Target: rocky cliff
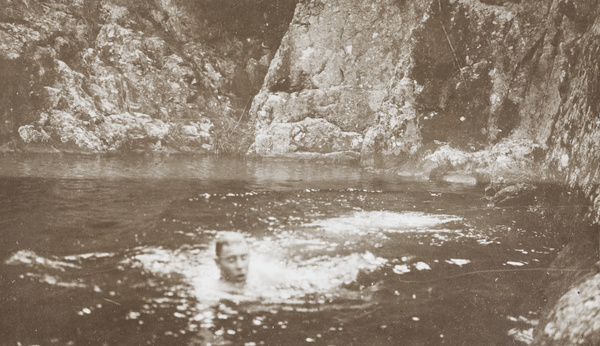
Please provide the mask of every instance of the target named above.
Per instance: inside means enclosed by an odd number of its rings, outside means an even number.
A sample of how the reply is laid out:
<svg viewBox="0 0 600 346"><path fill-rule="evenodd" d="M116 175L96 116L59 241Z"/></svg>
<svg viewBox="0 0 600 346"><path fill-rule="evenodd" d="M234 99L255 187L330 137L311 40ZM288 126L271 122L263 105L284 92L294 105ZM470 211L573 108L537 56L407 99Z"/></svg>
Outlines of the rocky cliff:
<svg viewBox="0 0 600 346"><path fill-rule="evenodd" d="M501 184L508 181L566 180L570 185L582 187L593 199L596 211L600 209L598 142L600 138L598 36L600 28L598 5L592 0L441 0L407 1L377 0L301 1L272 62L261 90L254 99L250 113L255 131L249 153L264 156L360 161L363 167L381 167L408 174L420 174L428 178L445 179L458 173L474 181Z"/></svg>
<svg viewBox="0 0 600 346"><path fill-rule="evenodd" d="M260 87L270 61L293 14L295 1L209 1L166 0L146 1L94 0L51 0L45 1L3 0L0 11L0 143L4 150L43 150L105 153L138 150L146 151L223 152L236 150L230 140L239 130L236 125L250 99Z"/></svg>
<svg viewBox="0 0 600 346"><path fill-rule="evenodd" d="M373 167L433 179L491 183L492 192L511 182L567 181L572 188L581 188L594 204L589 215L591 221L600 222L599 158L600 142L599 75L600 13L597 2L589 0L435 0L421 1L375 0L313 0L299 2L294 18L271 64L262 88L254 100L251 110L255 135L249 153L262 156L358 162L364 167ZM538 344L597 344L600 333L600 306L598 296L598 242L596 227L565 223L565 233L575 240L556 261L555 268L582 270L571 275L557 275L558 288L549 293L550 304L535 334ZM527 194L527 184L508 187Z"/></svg>
<svg viewBox="0 0 600 346"><path fill-rule="evenodd" d="M380 1L304 1L298 5L295 16L272 63L261 91L254 100L251 113L255 120L255 139L250 151L259 155L293 156L343 153L360 161L363 165L437 174L459 169L483 180L499 180L503 174L544 174L533 169L555 141L555 134L569 71L569 53L565 47L586 32L581 18L572 18L562 12L572 12L563 1L540 1L516 2L500 1Z"/></svg>

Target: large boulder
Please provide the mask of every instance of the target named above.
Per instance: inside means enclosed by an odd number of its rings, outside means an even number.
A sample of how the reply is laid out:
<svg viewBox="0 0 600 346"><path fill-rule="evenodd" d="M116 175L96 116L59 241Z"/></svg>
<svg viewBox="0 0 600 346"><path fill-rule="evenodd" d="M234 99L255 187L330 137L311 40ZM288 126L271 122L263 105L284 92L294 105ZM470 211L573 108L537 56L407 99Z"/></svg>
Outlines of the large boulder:
<svg viewBox="0 0 600 346"><path fill-rule="evenodd" d="M566 225L566 231L570 231L571 242L562 250L551 266L550 278L551 282L546 293L548 304L541 317L540 322L534 331L534 345L596 345L600 343L600 276L599 272L600 262L598 251L599 240L597 227L586 227L580 223L581 218L572 223L572 226Z"/></svg>

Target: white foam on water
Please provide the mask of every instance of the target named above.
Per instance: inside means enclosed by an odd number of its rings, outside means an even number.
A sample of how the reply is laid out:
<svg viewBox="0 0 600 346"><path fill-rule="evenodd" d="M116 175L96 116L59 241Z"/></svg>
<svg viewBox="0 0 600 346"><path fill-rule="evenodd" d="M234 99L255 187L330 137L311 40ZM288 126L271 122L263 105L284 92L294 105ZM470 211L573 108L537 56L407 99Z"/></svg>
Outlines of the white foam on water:
<svg viewBox="0 0 600 346"><path fill-rule="evenodd" d="M184 247L174 250L157 247L135 249L129 258L121 262L122 265L141 269L168 278L177 278L178 283L172 283L171 291L179 292L177 297L162 297L174 304L183 296L192 305L186 306L186 316L189 320L189 325L208 329L214 326L216 319L225 318L239 314L237 304L242 304L244 311L251 313L264 312L287 308L296 311L320 311L325 309L348 308L349 304L355 309L364 309L370 306L373 294L378 290L377 284L360 290L352 289L346 285L355 283L360 273L377 270L386 264L387 260L376 256L369 252L351 254L344 256L336 255L328 251L338 245L319 238L307 238L307 234L300 234L293 232L283 232L260 240L247 239L251 249L248 280L243 288L237 288L219 279L220 273L214 261L214 248L210 246L199 248ZM316 256L312 251L302 252L301 249L309 249L319 247ZM339 299L344 303L340 306L334 302ZM211 335L219 339L216 332ZM252 322L260 325L261 321Z"/></svg>
<svg viewBox="0 0 600 346"><path fill-rule="evenodd" d="M512 337L514 340L518 341L527 345L531 345L534 341L533 336L533 327L526 329L517 328L513 328L508 331L508 335Z"/></svg>
<svg viewBox="0 0 600 346"><path fill-rule="evenodd" d="M84 253L86 254L71 255L63 257L65 259L71 261L84 260L92 258L101 258L112 257L115 255L112 253Z"/></svg>
<svg viewBox="0 0 600 346"><path fill-rule="evenodd" d="M427 270L431 270L431 269L430 265L424 262L421 261L414 263L412 265L406 264L402 264L396 265L392 268L393 272L399 275L405 274L411 272L411 267L419 271Z"/></svg>
<svg viewBox="0 0 600 346"><path fill-rule="evenodd" d="M5 264L10 265L26 265L32 267L36 267L59 270L64 272L68 268L74 268L79 269L80 267L72 263L65 262L57 259L46 258L38 255L34 252L30 250L22 250L13 254L10 258L5 261Z"/></svg>
<svg viewBox="0 0 600 346"><path fill-rule="evenodd" d="M137 248L137 253L122 263L143 269L152 273L165 276L176 274L181 275L191 289L190 293L203 305L210 306L222 299L228 299L240 302L247 301L260 301L264 303L283 303L287 304L304 303L306 294L334 292L344 285L355 281L360 272L371 272L383 266L388 260L374 256L371 252L349 254L348 256L332 256L324 255L302 260L290 260L280 255L286 250L270 247L262 247L256 241L250 255L250 264L247 282L243 290L233 288L219 280L220 273L215 263L212 250L193 251L183 250L170 250L162 248ZM267 241L268 244L273 245L273 241Z"/></svg>
<svg viewBox="0 0 600 346"><path fill-rule="evenodd" d="M284 287L291 288L298 294L302 294L317 292L325 292L334 290L345 284L349 284L355 281L360 272L371 272L379 268L387 262L387 260L374 256L371 252L366 252L361 254L355 253L345 256L338 257L322 256L298 263L290 263L284 268L288 273Z"/></svg>
<svg viewBox="0 0 600 346"><path fill-rule="evenodd" d="M20 250L8 258L5 262L6 265L22 265L34 269L38 273L26 273L21 277L28 277L33 278L42 283L58 287L73 288L86 288L87 285L78 281L65 281L59 277L45 272L51 270L57 270L61 272L68 272L66 270L81 269L80 265L70 262L78 262L83 259L111 257L115 254L107 253L89 253L85 254L60 257L53 256L49 257L43 257L30 250Z"/></svg>
<svg viewBox="0 0 600 346"><path fill-rule="evenodd" d="M39 282L47 284L53 286L69 288L84 288L88 287L85 284L77 282L71 282L61 281L58 277L51 275L45 274L41 274L27 273L23 276L25 276L37 279Z"/></svg>
<svg viewBox="0 0 600 346"><path fill-rule="evenodd" d="M511 261L507 261L506 264L513 266L523 266L527 263L525 262Z"/></svg>
<svg viewBox="0 0 600 346"><path fill-rule="evenodd" d="M410 272L408 265L404 264L400 265L398 265L394 266L393 271L395 273L400 275L403 274Z"/></svg>
<svg viewBox="0 0 600 346"><path fill-rule="evenodd" d="M486 245L493 244L494 242L494 240L486 239L478 239L477 242L481 245Z"/></svg>
<svg viewBox="0 0 600 346"><path fill-rule="evenodd" d="M471 262L471 260L465 259L452 259L448 260L445 260L445 262L449 264L453 264L457 265L461 267Z"/></svg>
<svg viewBox="0 0 600 346"><path fill-rule="evenodd" d="M413 232L439 232L439 230L427 230L433 227L441 225L450 222L463 220L460 217L451 215L437 214L430 214L419 212L404 212L400 213L384 211L359 211L350 215L315 221L304 225L310 227L318 227L328 232L335 233L355 233L369 231L381 231L398 233Z"/></svg>
<svg viewBox="0 0 600 346"><path fill-rule="evenodd" d="M418 263L414 264L415 268L420 271L425 270L431 270L431 268L427 263L421 262L416 262Z"/></svg>

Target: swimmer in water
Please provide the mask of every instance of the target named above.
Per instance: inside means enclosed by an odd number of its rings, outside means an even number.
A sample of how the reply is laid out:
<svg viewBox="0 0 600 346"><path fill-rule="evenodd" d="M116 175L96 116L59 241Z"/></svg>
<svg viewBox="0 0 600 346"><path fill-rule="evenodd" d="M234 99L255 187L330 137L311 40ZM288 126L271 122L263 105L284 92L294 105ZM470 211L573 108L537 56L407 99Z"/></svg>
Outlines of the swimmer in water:
<svg viewBox="0 0 600 346"><path fill-rule="evenodd" d="M221 280L237 286L243 286L246 282L248 274L249 260L249 248L247 243L242 234L233 232L226 232L221 234L217 237L215 249L216 253L215 261L221 272Z"/></svg>

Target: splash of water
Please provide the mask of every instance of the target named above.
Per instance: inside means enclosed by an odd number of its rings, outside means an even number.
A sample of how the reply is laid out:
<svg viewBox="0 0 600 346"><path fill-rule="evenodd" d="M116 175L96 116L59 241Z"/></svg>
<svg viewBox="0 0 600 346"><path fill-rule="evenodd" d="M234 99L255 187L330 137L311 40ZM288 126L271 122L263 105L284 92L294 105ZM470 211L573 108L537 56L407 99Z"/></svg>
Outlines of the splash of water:
<svg viewBox="0 0 600 346"><path fill-rule="evenodd" d="M29 250L22 250L15 253L8 259L4 262L8 265L17 265L21 264L26 265L32 267L38 267L42 268L59 270L64 272L68 268L75 268L79 269L79 266L67 262L49 258L42 257L38 255L34 252Z"/></svg>
<svg viewBox="0 0 600 346"><path fill-rule="evenodd" d="M5 264L10 265L24 265L37 272L32 272L24 273L21 278L29 277L35 279L39 282L53 286L72 288L84 288L88 286L80 282L63 280L60 276L51 274L47 272L52 270L56 274L56 271L63 272L74 269L81 269L79 265L74 264L58 258L48 258L41 256L30 250L22 250L15 253L5 261Z"/></svg>
<svg viewBox="0 0 600 346"><path fill-rule="evenodd" d="M139 248L137 253L123 263L163 276L179 274L190 287L191 293L203 306L213 305L224 299L233 300L238 302L259 301L265 304L284 304L305 303L304 297L309 294L332 292L355 281L360 272L371 272L385 264L387 260L375 256L369 252L334 257L326 255L315 257L298 262L280 257L273 250L269 253L252 251L248 280L244 289L236 289L219 280L219 271L214 263L211 251L205 250L182 251L159 248ZM259 245L257 249L265 249Z"/></svg>
<svg viewBox="0 0 600 346"><path fill-rule="evenodd" d="M397 233L403 233L419 231L430 231L433 227L448 223L463 220L457 216L440 214L438 215L419 212L402 212L402 213L383 211L357 211L355 213L345 216L315 221L305 225L309 227L317 227L331 233L355 233L369 231L381 231Z"/></svg>

